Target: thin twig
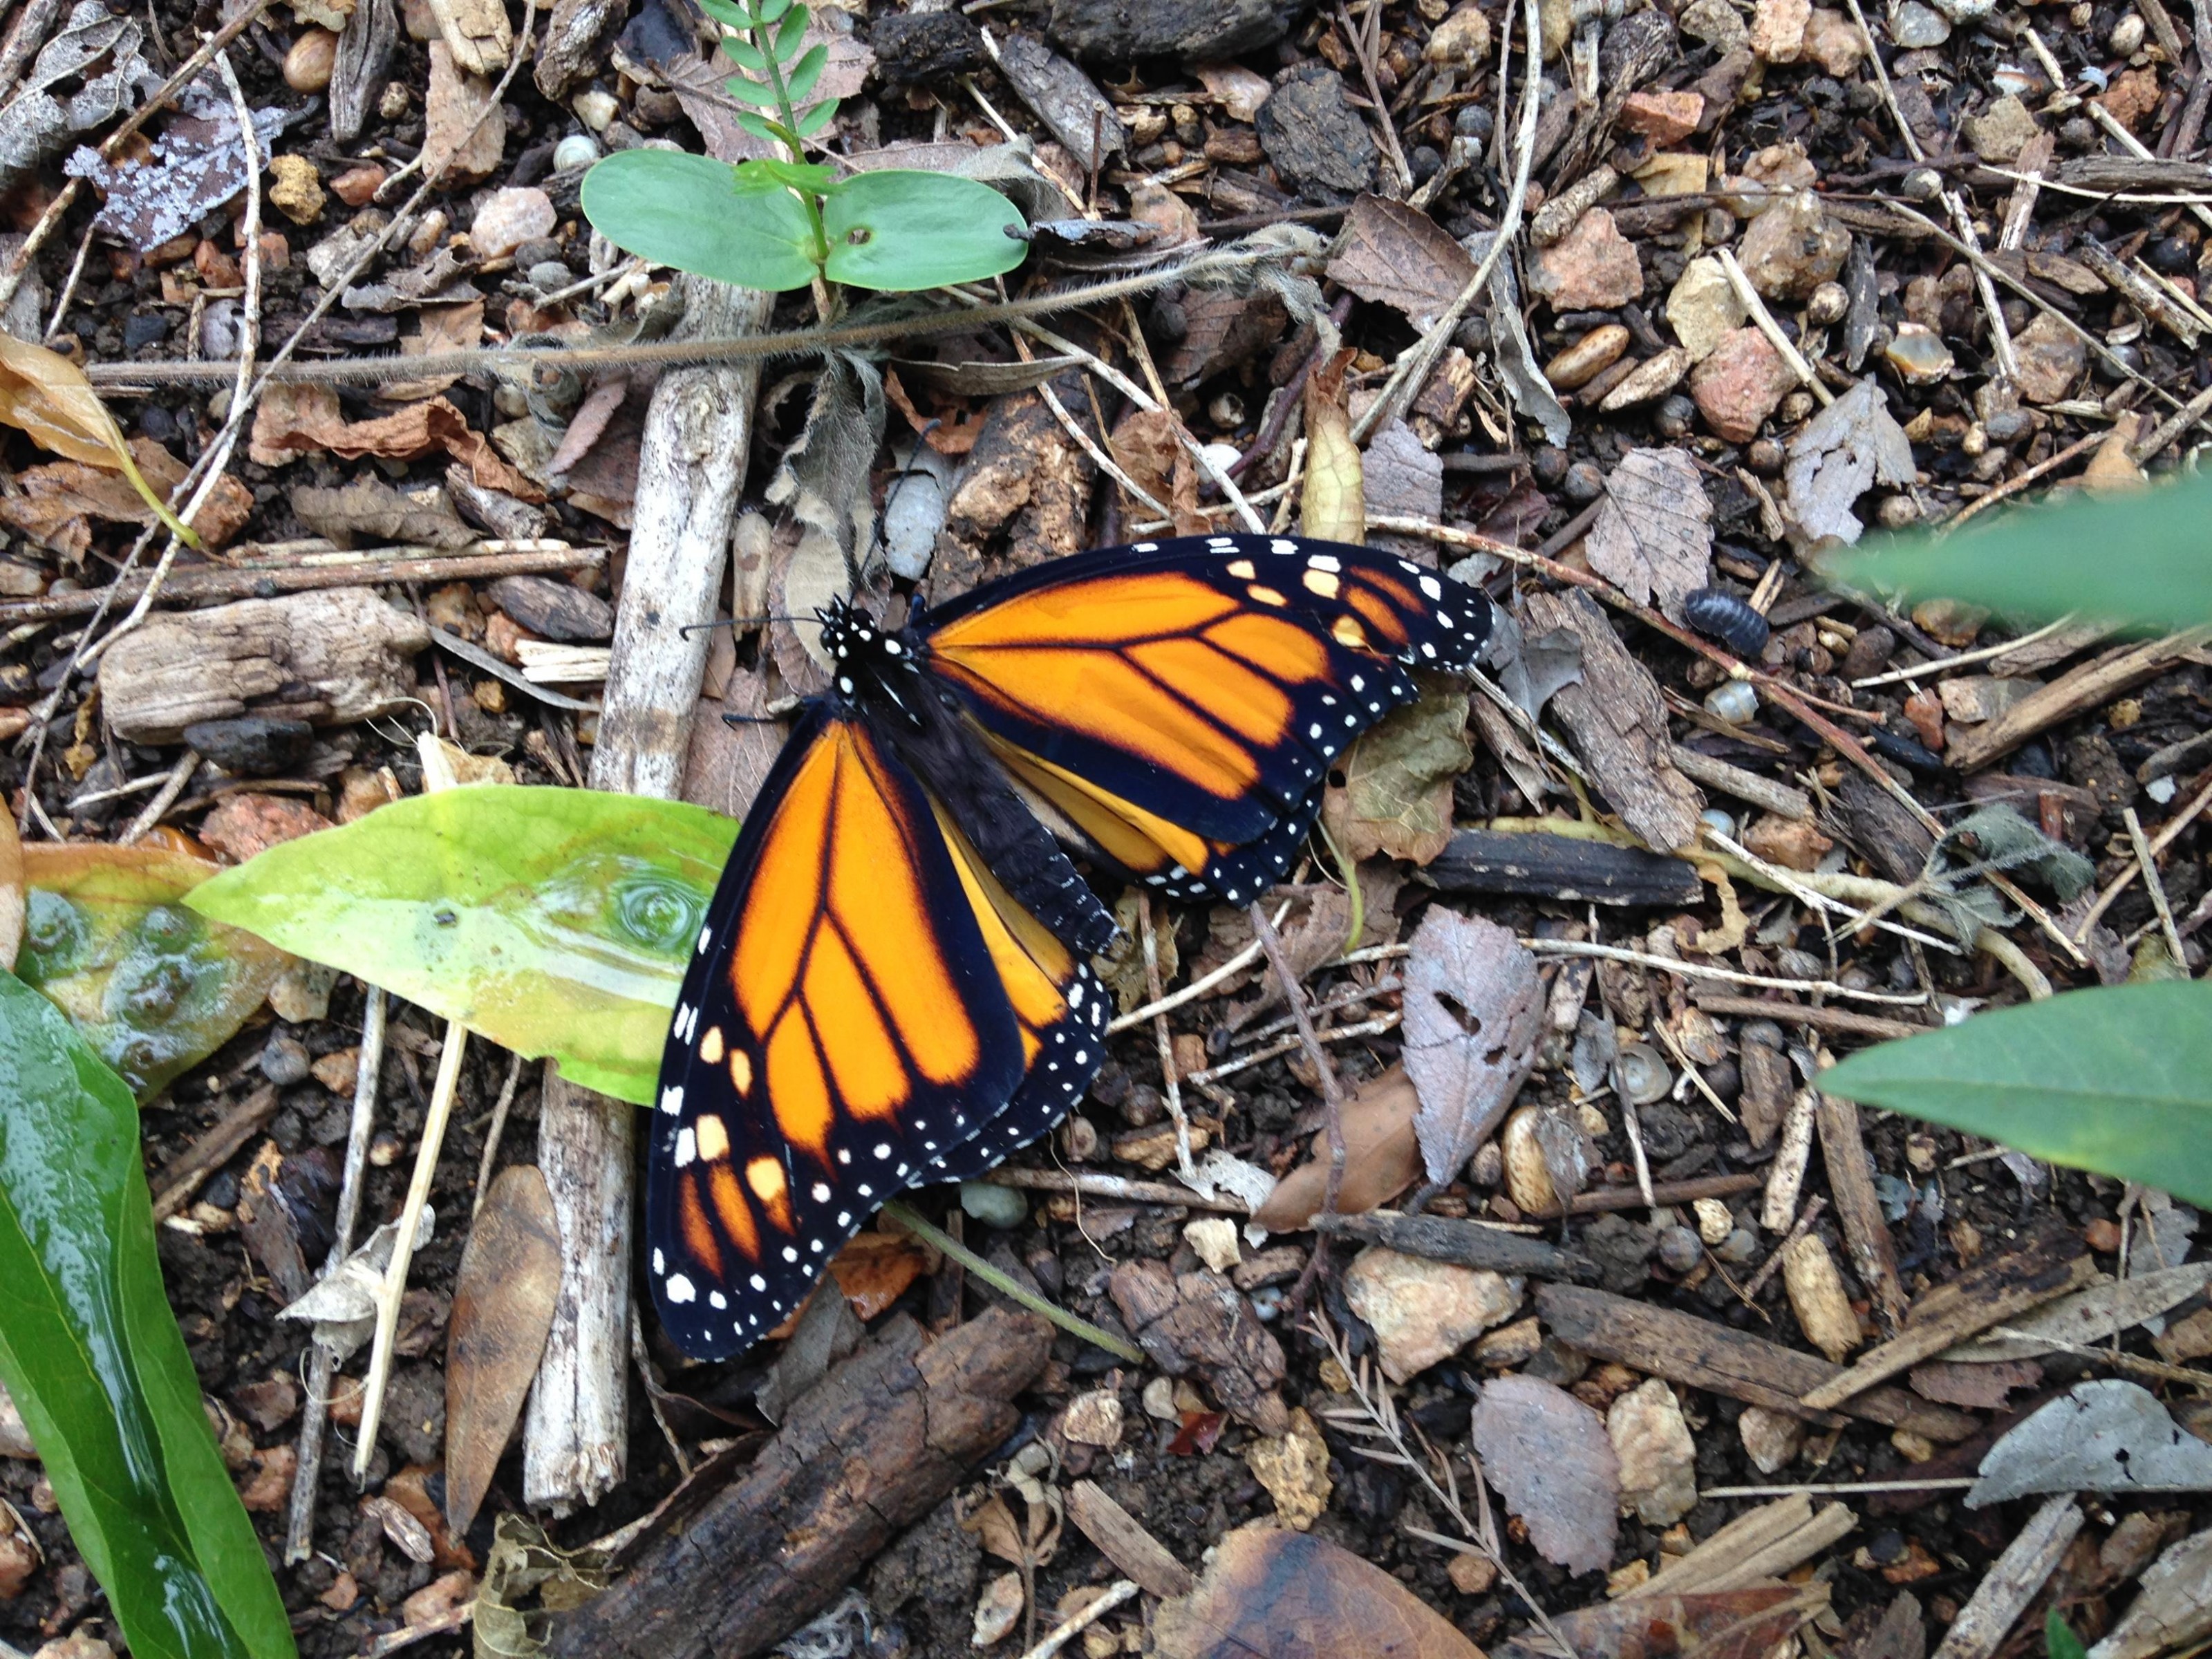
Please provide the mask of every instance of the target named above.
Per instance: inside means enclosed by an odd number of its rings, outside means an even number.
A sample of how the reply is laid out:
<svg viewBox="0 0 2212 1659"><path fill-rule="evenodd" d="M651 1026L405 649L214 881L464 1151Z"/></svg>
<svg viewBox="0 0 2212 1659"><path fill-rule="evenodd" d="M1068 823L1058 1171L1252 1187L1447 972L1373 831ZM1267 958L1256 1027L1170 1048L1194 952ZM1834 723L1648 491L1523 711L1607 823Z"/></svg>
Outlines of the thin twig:
<svg viewBox="0 0 2212 1659"><path fill-rule="evenodd" d="M1757 975L1593 942L1525 937L1519 942L1536 955L1580 957L1628 963L1688 976L1803 994L1820 993L1891 1006L1923 1007L1929 1000L1924 994L1887 994L1857 990L1837 981L1823 980L1794 980Z"/></svg>
<svg viewBox="0 0 2212 1659"><path fill-rule="evenodd" d="M1777 351L1796 378L1825 406L1834 402L1834 394L1828 389L1794 343L1790 341L1747 276L1731 250L1723 246L1715 252L1729 283L1755 325Z"/></svg>
<svg viewBox="0 0 2212 1659"><path fill-rule="evenodd" d="M2047 637L2076 623L2078 614L2070 612L2055 621L2014 640L1955 655L1863 678L1850 682L1855 690L1899 682L1936 678L1957 669L1991 660ZM2104 434L2098 434L2082 441L2084 445L2102 441ZM1946 529L1958 522L1955 519L1947 522ZM1984 497L1972 505L1978 506L1990 498Z"/></svg>
<svg viewBox="0 0 2212 1659"><path fill-rule="evenodd" d="M1174 1054L1172 1037L1164 1012L1154 1016L1153 1025L1155 1042L1160 1062L1166 1106L1175 1127L1178 1175L1194 1187L1202 1184L1193 1159L1188 1121L1182 1097L1178 1068ZM1148 995L1156 1006L1162 1001L1162 982L1151 895L1139 894L1140 944Z"/></svg>
<svg viewBox="0 0 2212 1659"><path fill-rule="evenodd" d="M1780 1267L1789 1247L1807 1234L1828 1204L1826 1196L1816 1195L1805 1205L1789 1231L1744 1286L1741 1294L1747 1302L1753 1300Z"/></svg>
<svg viewBox="0 0 2212 1659"><path fill-rule="evenodd" d="M495 1162L501 1142L508 1114L517 1088L524 1057L519 1053L511 1054L509 1068L493 1109L480 1161L471 1218L480 1210L490 1182Z"/></svg>
<svg viewBox="0 0 2212 1659"><path fill-rule="evenodd" d="M2183 811L2168 820L2150 843L2150 851L2154 858L2172 843L2212 803L2212 779L2209 781ZM2086 944L2092 928L2109 908L2141 872L2137 865L2130 864L2100 893L2074 935L2077 940Z"/></svg>
<svg viewBox="0 0 2212 1659"><path fill-rule="evenodd" d="M1081 1610L1065 1620L1022 1656L1022 1659L1050 1659L1066 1642L1111 1611L1137 1596L1139 1587L1133 1581L1125 1579L1119 1581Z"/></svg>
<svg viewBox="0 0 2212 1659"><path fill-rule="evenodd" d="M118 844L131 846L150 831L183 793L201 763L202 757L190 747L161 781L160 790L125 830Z"/></svg>
<svg viewBox="0 0 2212 1659"><path fill-rule="evenodd" d="M1262 957L1265 947L1256 939L1228 961L1175 993L1148 1001L1145 1006L1114 1018L1106 1028L1109 1035L1132 1029L1201 997L1246 970ZM1285 900L1272 919L1278 927L1286 917L1294 901Z"/></svg>
<svg viewBox="0 0 2212 1659"><path fill-rule="evenodd" d="M2155 857L2135 808L2131 805L2124 809L2124 818L2142 875L2169 945L2175 966L2186 971L2186 958L2170 904L2156 868Z"/></svg>
<svg viewBox="0 0 2212 1659"><path fill-rule="evenodd" d="M1141 1349L1042 1297L1004 1273L903 1203L894 1200L883 1205L883 1213L961 1265L969 1274L1071 1334L1134 1365L1147 1363Z"/></svg>

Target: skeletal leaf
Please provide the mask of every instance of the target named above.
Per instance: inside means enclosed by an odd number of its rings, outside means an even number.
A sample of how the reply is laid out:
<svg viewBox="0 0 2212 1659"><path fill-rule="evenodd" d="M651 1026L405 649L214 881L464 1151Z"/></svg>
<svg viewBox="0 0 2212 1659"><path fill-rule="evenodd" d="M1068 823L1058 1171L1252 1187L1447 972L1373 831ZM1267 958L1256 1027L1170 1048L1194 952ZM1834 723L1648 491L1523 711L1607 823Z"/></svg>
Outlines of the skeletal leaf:
<svg viewBox="0 0 2212 1659"><path fill-rule="evenodd" d="M2133 1382L2107 1378L2082 1382L2040 1409L2001 1437L1981 1461L1978 1482L1966 1494L1967 1507L1977 1508L2027 1494L2067 1491L2148 1492L2212 1490L2212 1447L2180 1429L2154 1395Z"/></svg>
<svg viewBox="0 0 2212 1659"><path fill-rule="evenodd" d="M1680 623L1683 599L1707 583L1711 562L1712 510L1695 465L1685 453L1673 449L1638 449L1626 453L1607 481L1607 493L1586 541L1589 564L1641 604L1656 600L1662 612Z"/></svg>
<svg viewBox="0 0 2212 1659"><path fill-rule="evenodd" d="M1309 445L1301 505L1303 532L1311 538L1364 544L1366 536L1362 457L1352 437L1350 418L1344 402L1342 379L1351 355L1346 351L1310 378L1305 395L1304 414Z"/></svg>
<svg viewBox="0 0 2212 1659"><path fill-rule="evenodd" d="M465 1534L476 1516L538 1368L558 1299L561 1265L558 1226L544 1177L534 1165L517 1164L501 1171L486 1195L463 1251L452 1305L447 1360L446 1518L453 1534Z"/></svg>
<svg viewBox="0 0 2212 1659"><path fill-rule="evenodd" d="M1156 1616L1153 1636L1161 1659L1332 1659L1348 1654L1396 1656L1400 1659L1479 1659L1480 1650L1390 1575L1340 1546L1305 1533L1249 1525L1222 1540L1202 1579L1190 1595L1163 1602Z"/></svg>
<svg viewBox="0 0 2212 1659"><path fill-rule="evenodd" d="M0 331L0 422L20 428L42 447L81 462L123 471L155 515L178 538L196 548L201 544L191 530L175 516L143 477L117 424L81 370L57 353Z"/></svg>
<svg viewBox="0 0 2212 1659"><path fill-rule="evenodd" d="M235 111L228 99L196 83L184 91L184 112L172 118L145 155L112 163L94 149L81 147L65 161L63 171L96 184L106 198L94 225L101 234L146 253L185 233L204 216L226 205L245 190L247 182L246 154ZM253 113L257 152L264 166L285 122L283 112L270 108Z"/></svg>
<svg viewBox="0 0 2212 1659"><path fill-rule="evenodd" d="M1509 928L1435 906L1430 909L1412 939L1404 976L1404 1063L1422 1102L1414 1124L1428 1176L1438 1184L1449 1182L1501 1121L1533 1065L1541 1024L1542 994L1534 959Z"/></svg>
<svg viewBox="0 0 2212 1659"><path fill-rule="evenodd" d="M1612 1560L1617 1533L1620 1480L1618 1459L1602 1419L1595 1411L1553 1383L1522 1376L1508 1374L1484 1385L1472 1417L1472 1434L1486 1475L1503 1495L1509 1510L1524 1519L1533 1544L1545 1558L1578 1574L1602 1569Z"/></svg>

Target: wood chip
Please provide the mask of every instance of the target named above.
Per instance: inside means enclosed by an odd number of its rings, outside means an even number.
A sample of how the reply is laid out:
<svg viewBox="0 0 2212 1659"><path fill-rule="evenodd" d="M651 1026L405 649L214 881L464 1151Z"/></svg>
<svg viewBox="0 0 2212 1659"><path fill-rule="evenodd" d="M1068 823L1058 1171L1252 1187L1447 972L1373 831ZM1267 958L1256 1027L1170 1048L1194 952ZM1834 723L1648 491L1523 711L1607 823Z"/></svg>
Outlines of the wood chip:
<svg viewBox="0 0 2212 1659"><path fill-rule="evenodd" d="M1151 1594L1164 1598L1189 1595L1197 1581L1185 1566L1094 1480L1077 1480L1067 1497L1068 1517L1121 1571Z"/></svg>

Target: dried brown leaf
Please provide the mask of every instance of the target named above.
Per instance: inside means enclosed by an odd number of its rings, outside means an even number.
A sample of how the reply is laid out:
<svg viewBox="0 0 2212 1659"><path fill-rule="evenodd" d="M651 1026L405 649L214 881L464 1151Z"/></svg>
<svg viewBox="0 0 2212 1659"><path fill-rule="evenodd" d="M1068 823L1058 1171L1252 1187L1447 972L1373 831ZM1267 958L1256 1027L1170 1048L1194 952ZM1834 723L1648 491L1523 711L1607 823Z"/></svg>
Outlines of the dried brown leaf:
<svg viewBox="0 0 2212 1659"><path fill-rule="evenodd" d="M1526 1522L1531 1542L1545 1558L1579 1575L1609 1565L1616 1541L1620 1485L1619 1464L1603 1420L1596 1412L1554 1384L1524 1376L1507 1375L1485 1384L1473 1413L1472 1435L1487 1477L1501 1493L1509 1510Z"/></svg>
<svg viewBox="0 0 2212 1659"><path fill-rule="evenodd" d="M453 1296L447 1361L447 1519L453 1534L465 1534L483 1500L536 1373L552 1321L560 1288L561 1257L558 1224L544 1178L534 1165L517 1164L501 1171L485 1197L463 1252Z"/></svg>
<svg viewBox="0 0 2212 1659"><path fill-rule="evenodd" d="M1353 204L1329 261L1327 275L1364 299L1391 306L1425 330L1449 308L1474 275L1475 263L1455 239L1418 210L1371 195L1361 195Z"/></svg>
<svg viewBox="0 0 2212 1659"><path fill-rule="evenodd" d="M1404 973L1404 1065L1422 1101L1415 1127L1429 1179L1439 1184L1449 1182L1502 1120L1533 1066L1540 1027L1543 996L1534 959L1508 927L1432 906L1414 933Z"/></svg>
<svg viewBox="0 0 2212 1659"><path fill-rule="evenodd" d="M343 548L398 542L452 549L463 547L477 539L477 532L457 516L441 489L407 494L380 478L365 475L337 487L301 486L289 492L294 513L311 529Z"/></svg>
<svg viewBox="0 0 2212 1659"><path fill-rule="evenodd" d="M1480 1650L1388 1573L1338 1545L1307 1534L1249 1525L1223 1539L1200 1583L1190 1596L1162 1603L1154 1620L1155 1650L1164 1659L1338 1659L1346 1653L1404 1659L1480 1659Z"/></svg>
<svg viewBox="0 0 2212 1659"><path fill-rule="evenodd" d="M359 422L346 422L332 388L302 384L271 386L257 407L249 447L250 458L260 465L280 465L300 455L325 451L349 460L368 457L406 460L441 450L469 468L473 483L533 503L544 500L543 490L500 458L485 438L470 428L459 409L442 397L409 405L389 415Z"/></svg>
<svg viewBox="0 0 2212 1659"><path fill-rule="evenodd" d="M1555 1616L1552 1622L1580 1659L1759 1659L1826 1607L1830 1596L1826 1584L1801 1587L1774 1585L1665 1596L1632 1596ZM1524 1659L1536 1650L1513 1642L1499 1650L1498 1659Z"/></svg>
<svg viewBox="0 0 2212 1659"><path fill-rule="evenodd" d="M1425 866L1440 855L1452 836L1453 779L1472 764L1473 747L1467 733L1468 700L1466 691L1440 679L1425 685L1419 699L1394 711L1360 737L1337 763L1344 782L1328 786L1323 796L1322 820L1344 856L1360 861L1379 852Z"/></svg>
<svg viewBox="0 0 2212 1659"><path fill-rule="evenodd" d="M80 368L57 353L0 331L0 422L25 432L40 447L83 464L123 472L153 514L190 545L199 546L199 538L177 520L144 478L117 424Z"/></svg>
<svg viewBox="0 0 2212 1659"><path fill-rule="evenodd" d="M1413 1126L1420 1099L1404 1069L1395 1066L1361 1085L1345 1104L1341 1123L1348 1156L1337 1206L1341 1213L1359 1213L1375 1208L1410 1185L1421 1171L1420 1154ZM1302 1231L1322 1204L1326 1189L1328 1150L1326 1134L1316 1134L1309 1161L1290 1171L1253 1217L1255 1221L1273 1231Z"/></svg>
<svg viewBox="0 0 2212 1659"><path fill-rule="evenodd" d="M1855 544L1865 527L1850 508L1874 483L1909 484L1916 475L1911 443L1890 412L1881 386L1871 376L1842 395L1808 422L1790 441L1784 475L1787 504L1796 532L1810 543L1832 538Z"/></svg>
<svg viewBox="0 0 2212 1659"><path fill-rule="evenodd" d="M1672 449L1635 449L1624 455L1607 479L1607 493L1585 543L1589 563L1639 603L1653 602L1672 620L1681 622L1681 600L1708 582L1712 546L1712 510L1695 465L1686 453Z"/></svg>
<svg viewBox="0 0 2212 1659"><path fill-rule="evenodd" d="M166 497L183 479L185 470L162 446L143 437L130 441L129 450L150 495L109 468L71 459L27 468L18 477L22 493L0 500L0 520L76 562L82 559L90 546L94 521L146 525L157 521L152 501ZM246 525L254 506L252 493L235 478L226 476L218 482L196 517L201 540L207 546L222 547Z"/></svg>

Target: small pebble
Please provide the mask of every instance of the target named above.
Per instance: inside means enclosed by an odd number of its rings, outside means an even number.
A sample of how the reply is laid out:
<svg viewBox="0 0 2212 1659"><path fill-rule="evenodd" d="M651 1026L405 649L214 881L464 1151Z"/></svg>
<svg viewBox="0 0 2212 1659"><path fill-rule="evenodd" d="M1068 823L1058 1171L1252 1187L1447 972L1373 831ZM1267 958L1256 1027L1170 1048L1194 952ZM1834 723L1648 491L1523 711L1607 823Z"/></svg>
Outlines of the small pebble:
<svg viewBox="0 0 2212 1659"><path fill-rule="evenodd" d="M124 321L123 334L125 349L133 351L158 343L166 338L171 328L171 318L158 311L140 310L132 312Z"/></svg>
<svg viewBox="0 0 2212 1659"><path fill-rule="evenodd" d="M1780 474L1785 457L1784 447L1780 442L1771 438L1759 438L1750 445L1747 456L1747 463L1752 471L1762 477L1772 477Z"/></svg>
<svg viewBox="0 0 2212 1659"><path fill-rule="evenodd" d="M528 240L550 234L557 222L552 202L544 191L526 186L504 188L493 191L477 210L471 226L471 240L479 256L489 260L507 256Z"/></svg>
<svg viewBox="0 0 2212 1659"><path fill-rule="evenodd" d="M1708 808L1699 815L1699 822L1721 835L1734 838L1737 831L1735 818L1725 811L1717 808Z"/></svg>
<svg viewBox="0 0 2212 1659"><path fill-rule="evenodd" d="M2109 43L2113 54L2126 58L2142 48L2147 28L2143 17L2131 10L2121 17L2113 27L2109 37Z"/></svg>
<svg viewBox="0 0 2212 1659"><path fill-rule="evenodd" d="M1706 1198L1694 1200L1692 1207L1696 1217L1698 1236L1705 1243L1717 1248L1725 1243L1734 1231L1733 1217L1727 1205L1719 1199Z"/></svg>
<svg viewBox="0 0 2212 1659"><path fill-rule="evenodd" d="M1900 494L1888 496L1881 501L1876 508L1877 520L1883 527L1893 530L1905 528L1919 521L1923 515L1919 504L1910 495Z"/></svg>
<svg viewBox="0 0 2212 1659"><path fill-rule="evenodd" d="M305 1046L295 1037L280 1031L270 1036L259 1057L258 1066L267 1081L280 1087L289 1087L304 1082L311 1073L312 1060Z"/></svg>
<svg viewBox="0 0 2212 1659"><path fill-rule="evenodd" d="M575 279L566 264L557 260L547 260L532 264L526 272L526 279L542 292L550 293L567 288Z"/></svg>
<svg viewBox="0 0 2212 1659"><path fill-rule="evenodd" d="M410 95L404 83L396 81L387 83L380 96L378 108L380 116L387 120L395 120L405 116L410 106Z"/></svg>
<svg viewBox="0 0 2212 1659"><path fill-rule="evenodd" d="M1656 1254L1662 1265L1674 1273L1683 1274L1693 1270L1702 1258L1704 1247L1698 1234L1687 1227L1678 1225L1664 1229L1659 1235Z"/></svg>
<svg viewBox="0 0 2212 1659"><path fill-rule="evenodd" d="M1908 173L1902 182L1902 191L1908 198L1923 202L1933 201L1940 196L1942 186L1941 175L1931 168L1917 168Z"/></svg>
<svg viewBox="0 0 2212 1659"><path fill-rule="evenodd" d="M576 94L571 101L572 109L586 127L595 132L604 132L619 112L619 103L613 95L600 88L592 88Z"/></svg>
<svg viewBox="0 0 2212 1659"><path fill-rule="evenodd" d="M338 36L325 28L311 28L303 32L287 52L283 62L283 76L289 88L301 93L320 92L328 87L332 77Z"/></svg>
<svg viewBox="0 0 2212 1659"><path fill-rule="evenodd" d="M184 728L184 741L206 759L236 776L274 776L289 770L305 757L313 741L313 727L303 720L246 714L237 718L197 722Z"/></svg>
<svg viewBox="0 0 2212 1659"><path fill-rule="evenodd" d="M1808 321L1818 326L1826 326L1841 320L1849 310L1850 301L1847 290L1838 282L1822 282L1815 288L1807 301L1807 317Z"/></svg>
<svg viewBox="0 0 2212 1659"><path fill-rule="evenodd" d="M2196 251L2187 241L2178 236L2163 236L2156 239L2148 245L2144 256L2154 269L2168 275L2178 275L2191 270L2196 264Z"/></svg>
<svg viewBox="0 0 2212 1659"><path fill-rule="evenodd" d="M1723 1243L1716 1249L1716 1255L1724 1264L1734 1266L1747 1264L1760 1255L1760 1246L1755 1235L1747 1229L1738 1227L1732 1231Z"/></svg>
<svg viewBox="0 0 2212 1659"><path fill-rule="evenodd" d="M1569 471L1569 459L1565 451L1554 446L1547 445L1539 447L1534 453L1532 462L1533 471L1539 483L1547 488L1557 488Z"/></svg>
<svg viewBox="0 0 2212 1659"><path fill-rule="evenodd" d="M599 143L588 134L578 133L569 135L561 139L553 150L551 161L554 173L562 173L590 166L600 157L601 150Z"/></svg>
<svg viewBox="0 0 2212 1659"><path fill-rule="evenodd" d="M1697 414L1695 403L1686 396L1674 394L1662 400L1654 413L1653 424L1660 435L1678 440L1686 436L1692 430Z"/></svg>
<svg viewBox="0 0 2212 1659"><path fill-rule="evenodd" d="M1563 481L1563 490L1569 500L1578 504L1586 504L1595 500L1605 491L1604 475L1594 463L1577 462L1568 469Z"/></svg>
<svg viewBox="0 0 2212 1659"><path fill-rule="evenodd" d="M960 1186L960 1201L963 1211L972 1218L986 1225L1008 1231L1022 1225L1028 1217L1028 1201L1020 1190L984 1182L966 1182Z"/></svg>

